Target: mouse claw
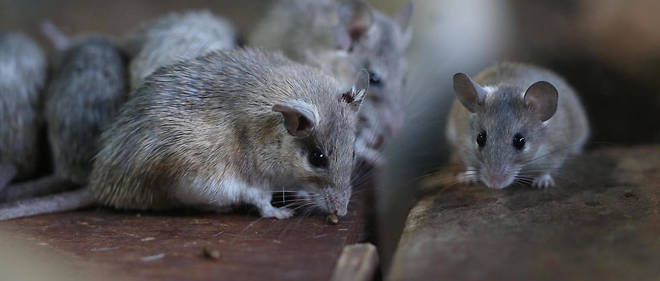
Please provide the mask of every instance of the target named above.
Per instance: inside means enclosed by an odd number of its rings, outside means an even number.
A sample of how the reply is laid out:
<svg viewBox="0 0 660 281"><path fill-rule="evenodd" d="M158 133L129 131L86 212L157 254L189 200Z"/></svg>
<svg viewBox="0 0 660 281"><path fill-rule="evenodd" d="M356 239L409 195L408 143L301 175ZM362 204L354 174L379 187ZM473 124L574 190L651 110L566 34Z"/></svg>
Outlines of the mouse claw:
<svg viewBox="0 0 660 281"><path fill-rule="evenodd" d="M269 218L286 219L290 217L294 214L293 210L287 208L281 207L283 208L276 208L272 206L260 210L261 216L264 218Z"/></svg>
<svg viewBox="0 0 660 281"><path fill-rule="evenodd" d="M555 186L555 184L554 180L550 174L544 174L537 178L533 181L532 186L539 188L543 188L544 189Z"/></svg>
<svg viewBox="0 0 660 281"><path fill-rule="evenodd" d="M461 173L456 176L457 181L462 184L472 184L477 182L478 181L478 177L477 172L472 169L470 169L466 171Z"/></svg>

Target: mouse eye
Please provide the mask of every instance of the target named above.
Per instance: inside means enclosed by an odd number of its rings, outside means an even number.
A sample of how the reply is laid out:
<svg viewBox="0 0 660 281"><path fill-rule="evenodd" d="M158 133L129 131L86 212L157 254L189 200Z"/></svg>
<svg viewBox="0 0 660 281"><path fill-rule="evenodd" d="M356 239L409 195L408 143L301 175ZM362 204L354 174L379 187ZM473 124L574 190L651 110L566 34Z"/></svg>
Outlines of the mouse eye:
<svg viewBox="0 0 660 281"><path fill-rule="evenodd" d="M308 160L312 166L318 167L320 168L324 168L328 166L328 158L326 154L324 153L319 149L313 149L308 155Z"/></svg>
<svg viewBox="0 0 660 281"><path fill-rule="evenodd" d="M374 71L368 71L369 77L369 81L370 85L380 85L381 83L381 77L373 72Z"/></svg>
<svg viewBox="0 0 660 281"><path fill-rule="evenodd" d="M483 131L479 133L476 140L478 145L481 147L484 147L486 143L487 137L486 131Z"/></svg>
<svg viewBox="0 0 660 281"><path fill-rule="evenodd" d="M513 145L517 150L521 150L523 149L526 142L526 139L520 134L518 133L514 135L513 141Z"/></svg>

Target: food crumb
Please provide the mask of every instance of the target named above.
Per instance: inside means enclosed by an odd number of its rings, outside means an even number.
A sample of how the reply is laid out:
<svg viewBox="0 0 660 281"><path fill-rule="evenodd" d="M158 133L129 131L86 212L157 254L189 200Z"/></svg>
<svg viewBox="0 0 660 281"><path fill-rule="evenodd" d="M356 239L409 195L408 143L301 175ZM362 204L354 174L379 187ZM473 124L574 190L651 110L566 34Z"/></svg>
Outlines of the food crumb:
<svg viewBox="0 0 660 281"><path fill-rule="evenodd" d="M148 262L160 259L164 257L165 257L165 255L164 253L160 253L155 255L143 257L140 259L144 262Z"/></svg>
<svg viewBox="0 0 660 281"><path fill-rule="evenodd" d="M339 219L336 215L332 214L327 216L327 220L328 224L330 224L334 225L338 224L339 220Z"/></svg>
<svg viewBox="0 0 660 281"><path fill-rule="evenodd" d="M203 250L203 253L205 257L211 259L216 260L220 258L221 254L219 250L205 247Z"/></svg>

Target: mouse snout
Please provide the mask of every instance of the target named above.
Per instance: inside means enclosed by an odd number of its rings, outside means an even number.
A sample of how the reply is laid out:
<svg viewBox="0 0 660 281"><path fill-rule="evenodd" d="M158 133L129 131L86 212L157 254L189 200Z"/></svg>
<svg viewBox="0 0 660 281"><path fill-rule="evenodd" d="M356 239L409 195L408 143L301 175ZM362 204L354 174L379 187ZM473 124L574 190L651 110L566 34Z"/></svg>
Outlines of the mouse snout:
<svg viewBox="0 0 660 281"><path fill-rule="evenodd" d="M400 132L403 125L403 116L400 112L393 110L389 110L387 113L386 119L384 119L390 121L385 123L385 132L387 136L394 136L398 134Z"/></svg>
<svg viewBox="0 0 660 281"><path fill-rule="evenodd" d="M345 206L339 206L338 208L334 208L334 211L332 213L338 216L345 216L347 213L347 207Z"/></svg>
<svg viewBox="0 0 660 281"><path fill-rule="evenodd" d="M503 170L491 170L489 171L485 171L482 175L482 180L489 188L493 188L500 189L504 188L511 184L514 178Z"/></svg>
<svg viewBox="0 0 660 281"><path fill-rule="evenodd" d="M378 135L369 142L368 143L369 148L376 149L380 149L384 143L384 139L383 135Z"/></svg>
<svg viewBox="0 0 660 281"><path fill-rule="evenodd" d="M326 211L331 214L334 214L338 216L345 216L347 213L348 205L350 197L350 190L347 192L345 192L331 188L327 188L324 193L327 207Z"/></svg>

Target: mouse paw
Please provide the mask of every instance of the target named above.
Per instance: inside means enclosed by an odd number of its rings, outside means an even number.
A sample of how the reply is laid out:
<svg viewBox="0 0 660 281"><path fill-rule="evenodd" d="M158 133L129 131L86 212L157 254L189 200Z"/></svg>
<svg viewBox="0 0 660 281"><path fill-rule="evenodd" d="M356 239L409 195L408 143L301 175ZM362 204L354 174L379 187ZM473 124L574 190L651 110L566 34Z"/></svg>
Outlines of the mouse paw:
<svg viewBox="0 0 660 281"><path fill-rule="evenodd" d="M272 206L260 209L261 216L265 218L270 218L285 219L291 217L294 213L294 211L290 209L282 207L283 208L276 208Z"/></svg>
<svg viewBox="0 0 660 281"><path fill-rule="evenodd" d="M544 174L537 178L533 181L532 186L539 188L546 188L553 187L555 184L554 180L550 174Z"/></svg>
<svg viewBox="0 0 660 281"><path fill-rule="evenodd" d="M462 184L469 184L476 183L479 179L476 171L472 169L468 169L467 171L461 173L456 176L457 181Z"/></svg>

